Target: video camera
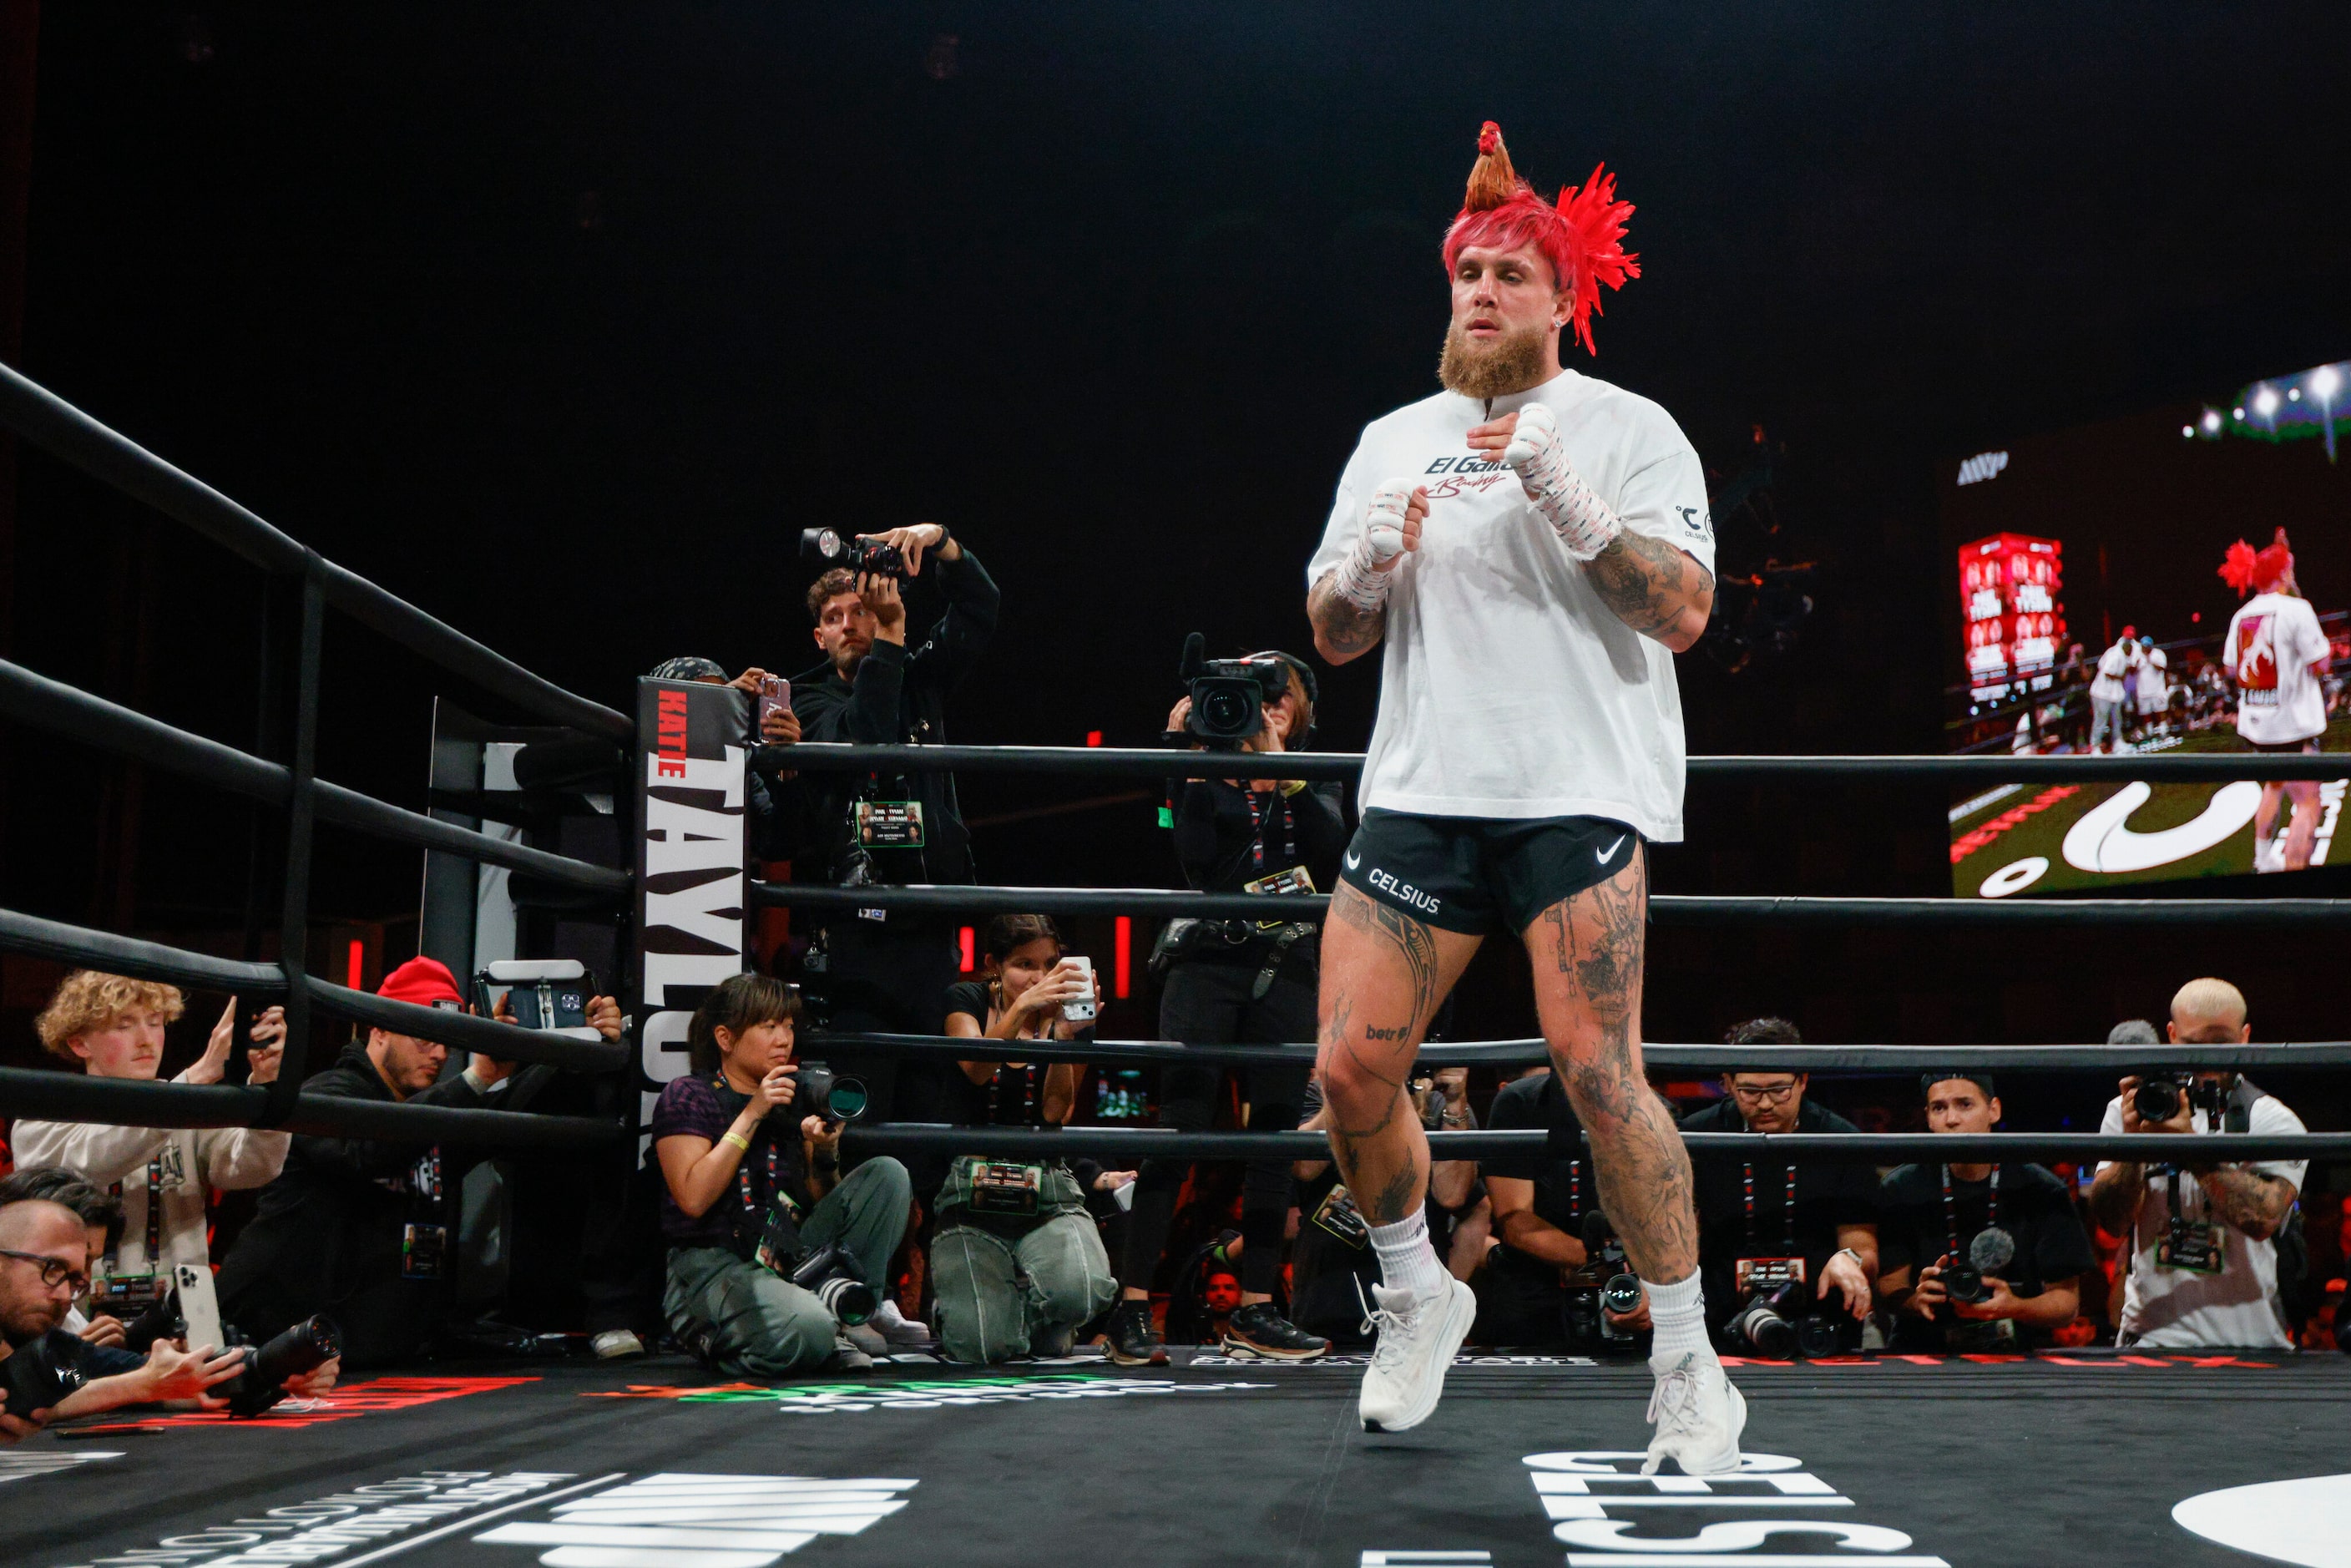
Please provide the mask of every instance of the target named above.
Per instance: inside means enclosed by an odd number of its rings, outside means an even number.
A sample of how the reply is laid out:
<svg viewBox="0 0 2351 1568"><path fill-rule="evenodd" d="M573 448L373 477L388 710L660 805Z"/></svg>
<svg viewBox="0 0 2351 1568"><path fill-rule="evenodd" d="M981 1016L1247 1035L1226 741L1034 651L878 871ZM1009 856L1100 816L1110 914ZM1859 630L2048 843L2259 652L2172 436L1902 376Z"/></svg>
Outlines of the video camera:
<svg viewBox="0 0 2351 1568"><path fill-rule="evenodd" d="M1636 1337L1636 1331L1613 1323L1606 1313L1629 1313L1638 1310L1645 1296L1638 1278L1625 1268L1625 1255L1621 1242L1604 1211L1588 1210L1582 1219L1582 1236L1587 1261L1568 1278L1563 1311L1570 1343L1587 1347L1628 1346Z"/></svg>
<svg viewBox="0 0 2351 1568"><path fill-rule="evenodd" d="M2231 1092L2226 1079L2201 1079L2190 1071L2169 1069L2142 1071L2134 1096L2134 1107L2141 1122L2158 1123L2173 1120L2185 1106L2204 1112L2210 1118L2218 1119L2225 1113Z"/></svg>
<svg viewBox="0 0 2351 1568"><path fill-rule="evenodd" d="M1263 729L1262 706L1277 701L1290 690L1292 666L1283 659L1266 654L1234 660L1206 660L1204 633L1193 632L1186 637L1179 666L1179 680L1187 685L1191 704L1184 733L1213 750L1236 750Z"/></svg>
<svg viewBox="0 0 2351 1568"><path fill-rule="evenodd" d="M851 536L846 538L830 528L805 528L801 535L801 559L818 566L820 570L842 568L862 575L886 575L904 579L908 574L903 552L894 546Z"/></svg>

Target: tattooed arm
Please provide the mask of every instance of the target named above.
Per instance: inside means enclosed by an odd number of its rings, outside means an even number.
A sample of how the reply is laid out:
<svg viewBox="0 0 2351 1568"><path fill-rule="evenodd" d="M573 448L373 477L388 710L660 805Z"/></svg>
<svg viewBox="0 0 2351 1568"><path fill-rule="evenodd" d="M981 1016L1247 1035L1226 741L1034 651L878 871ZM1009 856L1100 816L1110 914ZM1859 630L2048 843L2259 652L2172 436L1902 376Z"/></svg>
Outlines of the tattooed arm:
<svg viewBox="0 0 2351 1568"><path fill-rule="evenodd" d="M1591 583L1607 607L1635 631L1659 642L1675 653L1686 652L1702 637L1712 610L1715 579L1693 559L1669 542L1634 532L1627 528L1584 566Z"/></svg>
<svg viewBox="0 0 2351 1568"><path fill-rule="evenodd" d="M2272 1239L2283 1225L2298 1194L2294 1183L2245 1167L2225 1166L2198 1173L2214 1217L2256 1240Z"/></svg>
<svg viewBox="0 0 2351 1568"><path fill-rule="evenodd" d="M1346 558L1315 581L1309 594L1308 612L1318 653L1333 665L1348 663L1376 645L1384 633L1386 604L1395 570L1418 547L1428 507L1426 489L1404 479L1390 479L1379 485L1365 510L1362 528Z"/></svg>
<svg viewBox="0 0 2351 1568"><path fill-rule="evenodd" d="M1335 665L1345 664L1375 647L1384 633L1385 604L1371 610L1361 609L1337 591L1338 570L1324 573L1310 592L1307 606L1316 652L1326 663Z"/></svg>
<svg viewBox="0 0 2351 1568"><path fill-rule="evenodd" d="M2144 1165L2119 1161L2106 1166L2095 1176L2087 1200L2094 1220L2110 1236L2127 1237L2145 1199L2147 1188Z"/></svg>

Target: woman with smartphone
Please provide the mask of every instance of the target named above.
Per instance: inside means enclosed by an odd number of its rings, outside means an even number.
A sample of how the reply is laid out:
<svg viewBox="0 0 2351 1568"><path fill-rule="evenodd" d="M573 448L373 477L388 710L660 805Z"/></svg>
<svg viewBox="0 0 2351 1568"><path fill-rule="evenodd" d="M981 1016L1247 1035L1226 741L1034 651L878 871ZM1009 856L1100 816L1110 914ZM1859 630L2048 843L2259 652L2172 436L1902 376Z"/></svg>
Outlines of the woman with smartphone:
<svg viewBox="0 0 2351 1568"><path fill-rule="evenodd" d="M1164 980L1159 1035L1186 1044L1311 1042L1316 1037L1320 932L1303 922L1178 920L1162 936L1152 963ZM1257 778L1170 781L1168 820L1184 880L1200 892L1311 893L1332 887L1347 841L1340 786ZM1242 1189L1241 1299L1222 1337L1226 1348L1280 1359L1311 1359L1325 1354L1330 1342L1296 1328L1274 1304L1291 1190L1289 1165L1276 1159L1249 1163ZM1164 1363L1166 1353L1152 1322L1148 1293L1170 1229L1186 1162L1145 1161L1138 1176L1123 1251L1123 1296L1109 1332L1110 1354L1121 1365ZM1272 651L1249 658L1287 671L1281 695L1262 704L1259 731L1241 743L1244 752L1264 755L1302 748L1313 731L1314 677L1303 660ZM1310 1067L1301 1064L1238 1069L1249 1128L1289 1132L1299 1125ZM1187 1131L1209 1129L1226 1078L1221 1065L1166 1067L1161 1087L1162 1124ZM1168 716L1171 734L1187 733L1189 696Z"/></svg>
<svg viewBox="0 0 2351 1568"><path fill-rule="evenodd" d="M1094 1184L1123 1175L1058 1159L1035 1163L966 1155L956 1159L937 1199L938 1226L930 1249L930 1271L942 1349L951 1361L987 1364L1025 1354L1067 1354L1077 1329L1110 1304L1115 1286L1108 1256L1083 1199ZM1093 1010L1094 994L1091 971L1063 956L1057 926L1042 915L997 915L987 923L983 977L948 988L946 1030L950 1036L1002 1041L1083 1040L1092 1032L1069 1014ZM1066 1124L1085 1070L1082 1063L989 1060L962 1060L955 1119L961 1125L1040 1127Z"/></svg>

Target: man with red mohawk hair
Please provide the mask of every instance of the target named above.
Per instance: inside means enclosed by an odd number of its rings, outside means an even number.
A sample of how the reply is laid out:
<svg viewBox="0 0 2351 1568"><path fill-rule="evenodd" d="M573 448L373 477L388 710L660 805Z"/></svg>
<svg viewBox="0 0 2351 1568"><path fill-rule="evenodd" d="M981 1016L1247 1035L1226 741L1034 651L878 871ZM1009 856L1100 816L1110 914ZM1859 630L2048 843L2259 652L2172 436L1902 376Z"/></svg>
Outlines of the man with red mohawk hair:
<svg viewBox="0 0 2351 1568"><path fill-rule="evenodd" d="M2324 679L2331 664L2331 647L2311 604L2301 595L2284 528L2279 528L2272 544L2257 552L2242 538L2231 545L2218 573L2241 594L2254 593L2233 615L2221 648L2222 661L2239 692L2238 732L2241 741L2254 751L2317 753L2326 723ZM2318 783L2302 779L2264 783L2255 816L2253 870L2257 873L2305 869L2310 863L2319 813ZM2276 838L2282 799L2293 800L2292 821L2283 848Z"/></svg>
<svg viewBox="0 0 2351 1568"><path fill-rule="evenodd" d="M1621 243L1629 213L1604 171L1548 203L1513 172L1498 128L1486 124L1465 204L1444 239L1453 311L1438 372L1446 392L1373 422L1347 465L1308 584L1318 652L1337 664L1386 642L1380 711L1362 778L1363 827L1345 856L1323 938L1319 1069L1332 1152L1379 1252L1378 1344L1360 1397L1364 1427L1396 1431L1426 1418L1474 1313L1474 1297L1436 1259L1422 1214L1430 1151L1403 1088L1429 1020L1487 934L1520 936L1531 956L1538 1012L1562 1083L1590 1141L1603 1202L1646 1291L1655 1330L1652 1471L1669 1457L1692 1475L1735 1469L1745 1408L1710 1345L1701 1301L1690 1164L1672 1115L1646 1082L1640 1042L1646 842L1680 840L1686 746L1671 655L1695 644L1711 612L1713 544L1701 464L1673 420L1654 402L1561 366L1565 329L1590 350L1599 293L1639 274Z"/></svg>

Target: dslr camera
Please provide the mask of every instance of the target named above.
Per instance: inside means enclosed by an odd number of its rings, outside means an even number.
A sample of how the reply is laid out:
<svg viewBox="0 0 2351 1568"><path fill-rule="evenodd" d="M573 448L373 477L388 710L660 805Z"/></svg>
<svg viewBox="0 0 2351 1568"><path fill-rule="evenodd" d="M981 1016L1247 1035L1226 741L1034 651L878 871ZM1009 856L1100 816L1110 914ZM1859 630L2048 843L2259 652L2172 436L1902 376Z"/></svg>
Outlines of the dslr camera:
<svg viewBox="0 0 2351 1568"><path fill-rule="evenodd" d="M2205 1112L2209 1117L2218 1118L2226 1112L2229 1092L2225 1081L2199 1079L2193 1072L2168 1069L2142 1071L2134 1096L2134 1107L2141 1122L2158 1123L2173 1119L2186 1107Z"/></svg>
<svg viewBox="0 0 2351 1568"><path fill-rule="evenodd" d="M1791 1279L1771 1289L1755 1291L1732 1317L1727 1326L1731 1337L1772 1360L1823 1359L1855 1354L1860 1348L1862 1325L1831 1303L1817 1302L1804 1281Z"/></svg>
<svg viewBox="0 0 2351 1568"><path fill-rule="evenodd" d="M844 536L831 528L804 528L801 535L801 559L816 566L820 571L841 567L862 575L886 575L904 579L908 576L903 553L895 547L882 542Z"/></svg>
<svg viewBox="0 0 2351 1568"><path fill-rule="evenodd" d="M871 1100L864 1082L856 1077L837 1073L823 1062L811 1061L799 1063L795 1078L797 1087L794 1104L805 1113L813 1114L829 1121L846 1122L857 1120L865 1113Z"/></svg>
<svg viewBox="0 0 2351 1568"><path fill-rule="evenodd" d="M878 1307L878 1296L856 1273L852 1258L838 1245L812 1247L804 1242L789 1207L779 1198L772 1206L758 1242L754 1258L759 1266L780 1278L815 1294L841 1326L854 1326L865 1322Z"/></svg>
<svg viewBox="0 0 2351 1568"><path fill-rule="evenodd" d="M1262 706L1278 700L1290 690L1291 666L1282 659L1268 656L1211 661L1205 658L1205 634L1195 632L1186 637L1179 666L1179 680L1186 685L1191 702L1184 735L1213 750L1237 750L1263 729Z"/></svg>

